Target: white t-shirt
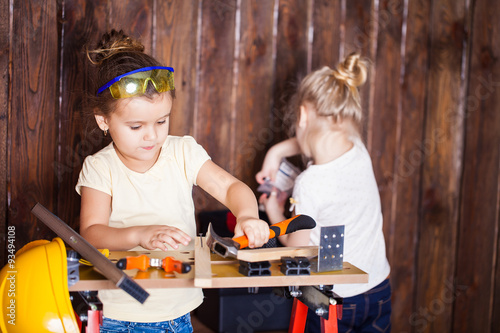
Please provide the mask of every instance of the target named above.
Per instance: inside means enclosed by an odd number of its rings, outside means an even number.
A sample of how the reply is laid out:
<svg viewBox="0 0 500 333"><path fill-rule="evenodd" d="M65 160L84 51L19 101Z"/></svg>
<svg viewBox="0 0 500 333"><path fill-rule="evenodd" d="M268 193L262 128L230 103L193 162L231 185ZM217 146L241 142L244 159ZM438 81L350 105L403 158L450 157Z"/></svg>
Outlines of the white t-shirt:
<svg viewBox="0 0 500 333"><path fill-rule="evenodd" d="M174 226L189 234L193 240L187 248L180 245L179 249L192 250L196 232L196 227L192 189L201 166L210 158L204 149L191 137L182 137L168 136L163 146L158 159L152 168L144 173L135 172L127 168L119 158L112 143L95 154L85 159L76 188L79 194L82 186L99 190L111 196L111 208L108 226L119 228L142 225L165 225ZM203 297L201 289L195 288L175 288L171 289L148 289L150 295L143 305L120 289L99 291L99 297L103 305L103 316L117 320L140 322L154 322L172 320L193 310L201 304ZM132 250L146 250L138 247Z"/></svg>
<svg viewBox="0 0 500 333"><path fill-rule="evenodd" d="M295 213L308 215L315 219L317 225L311 232L309 245L319 246L320 226L345 225L344 250L344 260L363 270L369 274L369 282L365 284L339 284L334 286L334 292L343 297L350 297L366 292L382 282L390 274L390 268L386 255L385 242L382 227L383 221L379 194L370 157L365 147L359 138L352 138L354 144L353 148L335 160L321 165L311 165L297 177L293 193L293 197L295 201Z"/></svg>

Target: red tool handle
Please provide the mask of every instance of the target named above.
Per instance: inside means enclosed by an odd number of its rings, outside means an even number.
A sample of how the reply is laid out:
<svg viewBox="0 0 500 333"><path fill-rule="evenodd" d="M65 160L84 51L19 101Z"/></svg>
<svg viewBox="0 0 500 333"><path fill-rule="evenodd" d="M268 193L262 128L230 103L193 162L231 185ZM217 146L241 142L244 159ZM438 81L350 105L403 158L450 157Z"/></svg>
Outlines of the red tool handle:
<svg viewBox="0 0 500 333"><path fill-rule="evenodd" d="M291 233L300 230L307 229L311 229L316 226L316 222L310 216L301 214L294 216L288 219L272 225L270 227L270 233L269 238L273 238L279 236ZM239 236L241 237L234 238L233 241L237 242L240 246L240 250L248 246L248 240L247 236Z"/></svg>

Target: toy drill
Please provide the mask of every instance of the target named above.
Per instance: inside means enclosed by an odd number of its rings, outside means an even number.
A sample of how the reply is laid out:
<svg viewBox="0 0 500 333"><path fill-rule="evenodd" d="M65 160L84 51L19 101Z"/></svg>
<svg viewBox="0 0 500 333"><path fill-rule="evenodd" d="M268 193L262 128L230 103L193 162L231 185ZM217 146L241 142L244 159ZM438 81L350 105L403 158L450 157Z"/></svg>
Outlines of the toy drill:
<svg viewBox="0 0 500 333"><path fill-rule="evenodd" d="M150 258L144 254L139 256L133 257L128 257L120 259L116 264L117 267L123 270L135 269L139 269L141 271L146 271L150 267L158 268L162 268L165 272L169 272L188 273L191 269L191 265L174 259L173 257L167 257L163 259L155 258Z"/></svg>

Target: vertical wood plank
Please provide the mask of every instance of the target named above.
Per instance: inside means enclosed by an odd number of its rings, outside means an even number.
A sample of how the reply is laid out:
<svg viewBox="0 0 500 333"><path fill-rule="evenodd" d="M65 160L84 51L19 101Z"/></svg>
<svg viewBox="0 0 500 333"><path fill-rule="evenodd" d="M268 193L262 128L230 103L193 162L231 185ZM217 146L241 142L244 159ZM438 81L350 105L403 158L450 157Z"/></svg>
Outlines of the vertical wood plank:
<svg viewBox="0 0 500 333"><path fill-rule="evenodd" d="M371 154L375 176L378 184L384 219L384 230L388 259L392 262L394 236L393 231L395 224L393 217L392 204L394 193L393 183L396 148L396 144L401 134L398 121L403 111L400 104L401 100L400 89L401 64L402 26L404 6L403 0L380 0L378 9L377 46L374 61L376 65L375 76L373 80L373 98L372 107L374 111L370 119L370 125L372 129L369 133L368 141L371 142Z"/></svg>
<svg viewBox="0 0 500 333"><path fill-rule="evenodd" d="M152 54L152 37L153 15L153 0L109 0L109 25L108 30L114 29L118 30L122 29L126 34L139 40L145 47L144 53Z"/></svg>
<svg viewBox="0 0 500 333"><path fill-rule="evenodd" d="M195 108L194 123L195 129L194 134L196 139L207 151L214 162L231 173L230 167L231 153L230 149L232 139L231 134L234 133L234 120L232 114L230 99L232 94L235 38L235 30L236 24L235 19L237 7L236 0L210 0L202 2L201 11L201 36L198 85L198 94ZM195 197L199 208L207 210L222 208L221 204L202 192L202 197Z"/></svg>
<svg viewBox="0 0 500 333"><path fill-rule="evenodd" d="M391 266L391 286L393 291L392 304L393 315L392 328L393 332L411 332L415 321L415 312L413 305L415 301L414 292L417 278L416 259L419 219L421 170L425 154L425 144L423 140L424 124L426 104L429 54L428 41L431 0L408 1L403 71L403 78L401 92L401 102L399 135L395 140L396 148L399 152L396 157L393 181L394 200L392 209L394 213L391 226L392 230L389 234L391 238L390 262Z"/></svg>
<svg viewBox="0 0 500 333"><path fill-rule="evenodd" d="M454 274L456 266L457 224L459 208L459 198L460 178L462 171L463 127L463 112L461 103L463 50L464 40L465 5L463 1L440 0L433 2L431 11L430 68L428 86L428 98L425 125L425 140L426 158L423 165L422 184L422 218L420 226L420 240L418 252L418 280L416 306L419 311L417 315L415 329L424 332L450 332L452 327L452 303L443 301L443 296L454 288Z"/></svg>
<svg viewBox="0 0 500 333"><path fill-rule="evenodd" d="M308 39L308 19L309 1L295 0L280 0L278 11L278 23L277 28L275 76L273 118L272 125L276 132L274 144L288 137L286 133L288 129L284 121L284 106L290 95L294 93L297 86L301 79L307 75Z"/></svg>
<svg viewBox="0 0 500 333"><path fill-rule="evenodd" d="M61 83L63 87L61 91L61 108L59 116L59 154L57 162L52 163L57 177L58 189L58 208L57 215L75 229L79 227L80 198L74 189L85 157L98 151L105 143L101 132L89 132L86 128L86 120L81 110L85 105L83 92L89 88L89 80L86 76L87 70L90 65L85 53L85 44L95 45L100 38L106 27L106 18L107 2L100 0L74 0L66 2L64 7L63 36ZM82 70L74 70L78 67Z"/></svg>
<svg viewBox="0 0 500 333"><path fill-rule="evenodd" d="M312 70L326 66L334 68L339 61L341 41L341 37L343 33L344 22L342 20L342 0L315 0L313 10L313 26L314 32L312 50Z"/></svg>
<svg viewBox="0 0 500 333"><path fill-rule="evenodd" d="M10 145L9 150L10 194L11 198L8 215L9 225L16 227L16 249L34 239L51 238L55 235L31 214L31 209L38 201L51 210L56 209L56 179L52 166L53 161L57 160L56 153L58 126L58 90L59 68L58 17L59 3L55 1L40 0L31 2L15 1L13 6L12 55L12 112L9 121L9 135Z"/></svg>
<svg viewBox="0 0 500 333"><path fill-rule="evenodd" d="M2 79L0 86L0 244L6 244L7 216L7 160L8 152L7 139L9 102L10 103L8 84L9 80L9 57L10 47L9 38L10 34L9 27L9 0L0 0L0 75ZM7 248L5 245L0 251L0 266L6 262L6 252Z"/></svg>
<svg viewBox="0 0 500 333"><path fill-rule="evenodd" d="M236 177L240 179L253 189L258 188L255 179L255 174L260 170L266 151L267 146L272 142L274 135L273 129L269 126L271 117L272 104L273 52L274 0L264 0L257 3L243 1L240 8L241 18L239 50L236 91L235 98L235 115L236 119L234 163L233 169Z"/></svg>
<svg viewBox="0 0 500 333"><path fill-rule="evenodd" d="M188 1L157 1L155 36L156 34L155 57L166 66L170 66L174 68L174 73L176 92L176 96L170 121L170 135L194 135L193 129L196 86L196 65L198 26L197 27L199 0L190 0Z"/></svg>
<svg viewBox="0 0 500 333"><path fill-rule="evenodd" d="M376 45L374 47L374 40L376 43L377 37L376 35L378 22L377 14L374 9L373 0L368 0L350 1L346 0L345 17L345 36L344 43L341 47L340 62L348 55L353 52L359 53L363 56L368 58L374 62ZM361 87L360 92L362 101L363 117L363 131L362 135L364 140L367 141L370 130L370 118L373 108L371 101L370 91L375 75L376 64L372 64L369 74L367 82ZM368 145L369 150L372 148Z"/></svg>
<svg viewBox="0 0 500 333"><path fill-rule="evenodd" d="M466 107L464 117L466 130L464 156L464 174L461 186L461 205L458 237L456 278L457 284L466 288L450 293L453 301L456 297L454 310L453 331L470 332L470 331L487 332L496 326L491 325L493 318L498 318L498 312L492 312L493 297L495 293L495 256L498 250L498 226L499 218L497 208L499 190L500 132L500 67L498 61L500 57L500 32L496 14L500 12L500 3L483 0L477 0L471 8L473 25L471 28L469 81L468 91L464 102Z"/></svg>

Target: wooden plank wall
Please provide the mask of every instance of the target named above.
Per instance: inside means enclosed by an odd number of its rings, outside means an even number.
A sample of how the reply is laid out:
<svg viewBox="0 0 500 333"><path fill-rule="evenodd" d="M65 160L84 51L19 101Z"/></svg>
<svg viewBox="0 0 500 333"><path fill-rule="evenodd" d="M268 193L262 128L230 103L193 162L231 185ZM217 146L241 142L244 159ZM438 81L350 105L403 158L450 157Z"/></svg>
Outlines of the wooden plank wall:
<svg viewBox="0 0 500 333"><path fill-rule="evenodd" d="M77 230L80 199L73 189L84 157L107 144L100 132L85 134L81 112L84 102L81 92L89 83L83 72L89 65L84 56L84 44L111 28L122 28L142 41L148 52L175 69L177 96L170 128L173 135L193 135L207 150L215 162L255 188L255 177L268 146L286 137L282 114L283 99L297 80L318 67L334 64L354 50L372 59L371 76L362 90L365 121L364 137L371 155L381 195L393 293L393 332L500 332L500 265L499 261L500 179L500 22L500 3L489 0L171 0L43 0L21 1L0 0L0 207L0 230L4 244L7 227L16 229L16 248L36 239L55 236L29 213L33 205L39 201ZM205 194L195 190L195 201L198 211L222 208ZM6 262L6 245L0 250L1 262Z"/></svg>

